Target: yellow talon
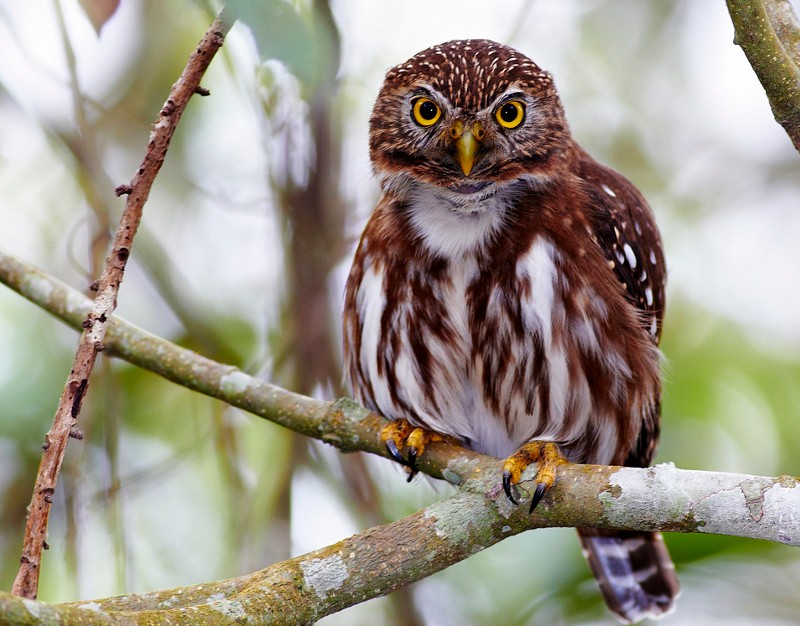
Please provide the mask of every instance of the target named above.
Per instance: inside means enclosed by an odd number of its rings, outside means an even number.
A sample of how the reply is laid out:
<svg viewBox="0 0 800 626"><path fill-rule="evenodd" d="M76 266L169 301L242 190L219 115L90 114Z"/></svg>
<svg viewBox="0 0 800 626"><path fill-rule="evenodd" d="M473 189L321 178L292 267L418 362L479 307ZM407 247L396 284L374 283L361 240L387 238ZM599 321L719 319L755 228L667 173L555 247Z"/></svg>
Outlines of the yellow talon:
<svg viewBox="0 0 800 626"><path fill-rule="evenodd" d="M516 452L505 460L503 467L503 485L505 493L512 503L519 504L513 494L512 487L519 483L523 471L533 462L539 463L534 479L535 491L531 502L530 511L534 509L546 492L555 482L558 466L568 461L561 454L557 444L547 441L534 440L525 444Z"/></svg>
<svg viewBox="0 0 800 626"><path fill-rule="evenodd" d="M380 440L386 447L392 458L409 469L409 482L417 472L416 460L423 452L428 443L448 440L446 437L436 432L413 426L406 420L401 418L393 420L380 431ZM408 458L403 457L400 451L408 447Z"/></svg>
<svg viewBox="0 0 800 626"><path fill-rule="evenodd" d="M402 456L399 459L399 450L402 449L413 428L405 419L395 419L390 422L380 431L380 442L386 446L393 458L399 462L403 462Z"/></svg>

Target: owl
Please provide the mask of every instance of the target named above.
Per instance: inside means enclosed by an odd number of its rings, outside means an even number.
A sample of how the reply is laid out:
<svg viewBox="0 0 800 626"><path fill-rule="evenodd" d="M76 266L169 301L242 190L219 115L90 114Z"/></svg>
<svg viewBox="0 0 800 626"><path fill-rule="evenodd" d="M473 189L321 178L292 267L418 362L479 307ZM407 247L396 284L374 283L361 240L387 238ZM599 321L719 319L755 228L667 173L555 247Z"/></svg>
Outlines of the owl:
<svg viewBox="0 0 800 626"><path fill-rule="evenodd" d="M381 435L392 455L412 473L427 441L444 436L468 448L504 459L503 487L516 504L520 474L527 464L538 462L531 510L553 482L561 462L648 466L658 443L660 415L660 341L666 274L661 239L651 210L640 192L622 175L592 159L572 138L553 79L522 53L489 40L464 40L435 45L388 71L370 118L370 159L383 193L360 239L346 286L343 322L345 369L354 396L366 406L392 420ZM673 607L680 585L660 533L577 529L587 558L610 610L624 623L665 614Z"/></svg>

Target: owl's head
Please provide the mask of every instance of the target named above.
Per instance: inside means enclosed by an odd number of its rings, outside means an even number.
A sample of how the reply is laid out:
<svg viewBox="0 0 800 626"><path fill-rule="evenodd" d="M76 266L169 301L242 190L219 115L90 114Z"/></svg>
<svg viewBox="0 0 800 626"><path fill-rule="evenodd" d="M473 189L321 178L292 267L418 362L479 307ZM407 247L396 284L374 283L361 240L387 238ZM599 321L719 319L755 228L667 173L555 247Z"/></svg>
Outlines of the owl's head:
<svg viewBox="0 0 800 626"><path fill-rule="evenodd" d="M552 176L565 152L572 144L561 104L551 76L522 54L507 46L486 40L461 40L449 42L426 49L388 72L374 107L370 122L370 155L374 169L384 188L399 191L421 185L429 185L459 197L493 193L495 189L524 178L534 182L543 182Z"/></svg>

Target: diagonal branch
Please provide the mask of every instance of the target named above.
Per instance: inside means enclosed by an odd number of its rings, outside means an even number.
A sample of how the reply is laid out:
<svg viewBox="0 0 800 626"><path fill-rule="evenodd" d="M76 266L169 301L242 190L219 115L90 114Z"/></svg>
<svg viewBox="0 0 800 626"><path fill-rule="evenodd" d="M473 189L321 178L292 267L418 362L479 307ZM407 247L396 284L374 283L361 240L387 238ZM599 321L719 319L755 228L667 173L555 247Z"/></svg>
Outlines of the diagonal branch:
<svg viewBox="0 0 800 626"><path fill-rule="evenodd" d="M571 526L688 532L708 532L765 539L800 546L800 483L793 477L770 478L732 474L679 470L668 464L649 469L570 465L559 471L559 480L544 502L559 505L528 516L526 507L510 507L501 492L498 460L448 444L432 444L420 460L421 470L490 501L505 520L518 520L515 532L542 526ZM297 394L250 376L235 367L224 365L154 336L115 316L111 321L105 343L108 352L184 386L220 400L303 434L331 444L344 451L358 450L389 457L378 438L386 420L348 399L327 402ZM91 301L77 291L0 249L0 281L77 330Z"/></svg>
<svg viewBox="0 0 800 626"><path fill-rule="evenodd" d="M31 611L61 623L147 623L151 624L228 623L249 617L256 623L309 623L323 616L422 579L505 538L531 528L565 526L717 533L765 539L800 546L800 485L795 477L776 478L682 470L666 464L649 469L570 465L560 468L559 479L532 516L507 501L500 485L500 461L450 445L434 443L419 460L422 471L461 486L456 494L402 520L367 530L341 542L239 578L176 589L66 605L46 605L0 593L0 614L10 624L22 624ZM105 342L108 352L175 382L347 451L356 449L386 456L377 436L385 420L348 400L329 403L289 392L149 334L117 317L112 317ZM0 281L78 330L92 302L77 291L0 249ZM522 478L530 481L534 466Z"/></svg>
<svg viewBox="0 0 800 626"><path fill-rule="evenodd" d="M216 52L221 46L230 25L220 14L189 59L181 76L175 84L152 130L143 161L130 183L117 189L119 195L128 194L125 208L101 277L95 286L96 296L81 322L82 333L71 371L59 401L51 428L45 437L43 452L28 514L20 566L12 588L14 594L29 598L37 597L41 556L45 543L52 500L69 437L73 435L98 352L102 350L109 322L116 307L118 294L135 235L153 182L163 163L172 136L191 96L197 91L200 81Z"/></svg>
<svg viewBox="0 0 800 626"><path fill-rule="evenodd" d="M207 623L305 624L429 576L506 538L532 528L567 526L694 532L730 532L800 545L800 483L789 476L776 479L745 475L679 470L667 463L650 469L573 465L562 466L557 483L534 514L528 514L526 506L512 507L499 485L501 473L498 460L474 454L458 453L454 447L442 455L443 446L434 446L439 463L446 462L446 472L467 478L457 493L393 523L368 529L343 541L238 578L161 591L59 605L39 603L0 593L0 614L8 625L27 624L32 614L43 620L64 624L142 624L161 625Z"/></svg>
<svg viewBox="0 0 800 626"><path fill-rule="evenodd" d="M735 31L735 43L741 47L766 93L776 120L785 129L796 149L800 152L800 25L789 0L726 0Z"/></svg>

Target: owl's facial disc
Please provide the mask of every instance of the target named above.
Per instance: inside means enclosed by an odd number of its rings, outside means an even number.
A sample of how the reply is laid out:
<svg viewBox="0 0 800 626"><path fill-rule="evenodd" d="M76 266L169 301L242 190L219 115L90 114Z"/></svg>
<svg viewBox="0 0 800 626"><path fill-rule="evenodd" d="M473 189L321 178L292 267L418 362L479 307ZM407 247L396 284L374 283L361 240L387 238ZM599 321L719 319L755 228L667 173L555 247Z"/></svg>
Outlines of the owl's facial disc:
<svg viewBox="0 0 800 626"><path fill-rule="evenodd" d="M458 194L481 193L489 185L483 184L489 171L497 183L497 163L502 161L507 172L515 159L515 147L520 138L530 134L530 100L517 85L512 85L481 108L458 106L445 94L429 85L416 85L404 99L405 118L412 122L409 135L418 136L427 154L439 157L428 162L437 169L438 184Z"/></svg>

